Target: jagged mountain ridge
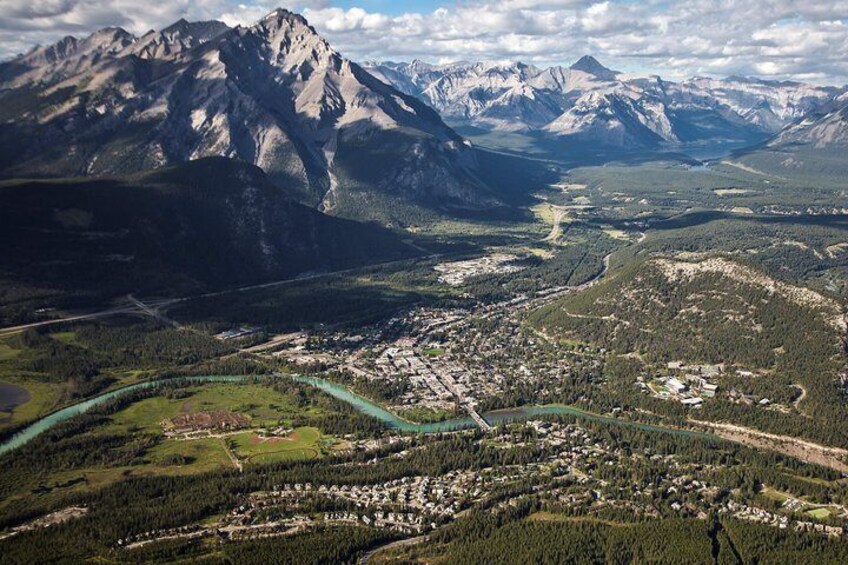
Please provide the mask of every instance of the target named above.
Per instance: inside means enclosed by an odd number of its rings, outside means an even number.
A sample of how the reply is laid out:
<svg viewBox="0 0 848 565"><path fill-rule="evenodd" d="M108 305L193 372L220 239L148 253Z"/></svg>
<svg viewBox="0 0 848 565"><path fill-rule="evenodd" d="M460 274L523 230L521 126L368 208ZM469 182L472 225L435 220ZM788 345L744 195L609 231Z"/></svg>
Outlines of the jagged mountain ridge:
<svg viewBox="0 0 848 565"><path fill-rule="evenodd" d="M731 158L761 175L773 176L780 180L791 180L805 186L842 188L848 171L845 155L848 150L848 92L838 97L830 103L787 126L765 142L749 149L736 152Z"/></svg>
<svg viewBox="0 0 848 565"><path fill-rule="evenodd" d="M778 147L790 145L810 145L817 148L831 148L848 145L848 92L834 100L833 104L807 116L801 120L786 127L767 144L771 147Z"/></svg>
<svg viewBox="0 0 848 565"><path fill-rule="evenodd" d="M631 78L607 68L591 56L584 56L568 69L559 66L542 69L520 63L460 63L436 66L417 61L410 63L367 64L366 68L375 75L432 105L453 122L465 123L489 129L512 131L537 131L564 138L583 140L614 147L649 147L717 139L761 141L802 117L825 106L844 90L789 82L778 82L735 77L720 80L700 77L681 82L665 81L659 77Z"/></svg>
<svg viewBox="0 0 848 565"><path fill-rule="evenodd" d="M99 175L135 172L209 156L241 158L262 168L277 185L286 187L301 201L343 214L347 183L361 190L362 184L335 163L340 152L353 159L394 150L393 159L373 160L381 183L371 189L392 193L392 197L440 208L481 208L497 204L473 173L474 159L464 142L430 107L372 77L362 68L341 56L300 16L280 8L250 27L226 28L215 22L190 23L181 21L163 30L137 38L120 29L102 30L83 40L67 39L55 45L37 49L0 67L0 104L7 108L0 112L0 141L6 158L0 159L0 170L5 176L36 175ZM426 162L429 174L417 174L421 162Z"/></svg>

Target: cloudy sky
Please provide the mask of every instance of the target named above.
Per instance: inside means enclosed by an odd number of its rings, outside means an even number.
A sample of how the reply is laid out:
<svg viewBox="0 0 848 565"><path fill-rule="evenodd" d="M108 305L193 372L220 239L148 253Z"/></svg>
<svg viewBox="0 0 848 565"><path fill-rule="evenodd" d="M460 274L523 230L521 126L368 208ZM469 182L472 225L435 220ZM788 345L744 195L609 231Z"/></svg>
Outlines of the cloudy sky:
<svg viewBox="0 0 848 565"><path fill-rule="evenodd" d="M178 19L220 19L230 24L250 24L278 5L301 12L342 53L355 60L406 60L417 58L435 62L462 60L518 60L540 64L569 64L587 52L616 69L641 74L655 73L671 79L700 75L722 76L739 74L831 84L848 84L848 0L357 0L297 0L290 2L258 0L167 0L156 2L133 0L0 0L0 58L7 59L38 44L50 43L67 34L80 36L99 28L117 24L136 34L164 26Z"/></svg>

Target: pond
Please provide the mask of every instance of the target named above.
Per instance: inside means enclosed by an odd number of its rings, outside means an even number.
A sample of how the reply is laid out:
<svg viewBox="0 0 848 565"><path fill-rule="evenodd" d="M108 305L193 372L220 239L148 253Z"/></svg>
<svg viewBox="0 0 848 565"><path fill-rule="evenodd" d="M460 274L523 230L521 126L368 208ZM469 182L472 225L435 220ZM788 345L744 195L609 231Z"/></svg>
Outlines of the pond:
<svg viewBox="0 0 848 565"><path fill-rule="evenodd" d="M30 400L30 393L24 388L10 383L0 382L0 412L8 412Z"/></svg>

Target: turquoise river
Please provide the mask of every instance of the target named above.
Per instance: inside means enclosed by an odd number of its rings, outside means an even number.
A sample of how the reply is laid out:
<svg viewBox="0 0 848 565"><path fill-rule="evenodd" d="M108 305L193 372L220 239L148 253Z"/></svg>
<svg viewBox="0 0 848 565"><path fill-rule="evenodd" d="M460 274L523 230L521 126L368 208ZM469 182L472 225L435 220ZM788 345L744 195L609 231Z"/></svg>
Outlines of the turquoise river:
<svg viewBox="0 0 848 565"><path fill-rule="evenodd" d="M436 423L416 424L400 418L379 405L351 391L343 386L321 378L305 376L279 376L275 378L290 378L297 382L317 388L341 401L348 403L362 413L377 419L391 428L410 433L436 433L471 428L476 426L469 416ZM710 434L641 423L587 412L571 406L561 405L526 406L483 413L484 419L492 425L553 415L565 415L617 425L633 426L643 430L677 434L708 439L719 439ZM130 393L166 384L167 380L154 380L140 383L113 390L54 412L34 422L0 445L0 455L18 448L60 423L86 412L92 408ZM179 379L182 383L197 384L201 383L242 382L256 377L242 376L199 376Z"/></svg>

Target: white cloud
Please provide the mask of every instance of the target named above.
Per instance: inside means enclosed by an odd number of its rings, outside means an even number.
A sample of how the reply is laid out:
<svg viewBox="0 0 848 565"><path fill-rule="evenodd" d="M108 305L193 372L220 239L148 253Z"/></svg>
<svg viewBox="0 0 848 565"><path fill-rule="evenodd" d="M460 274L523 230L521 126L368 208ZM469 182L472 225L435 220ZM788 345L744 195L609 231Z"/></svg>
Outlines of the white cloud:
<svg viewBox="0 0 848 565"><path fill-rule="evenodd" d="M331 0L296 0L288 5L303 10L304 15L336 48L353 59L409 59L415 57L433 61L518 59L539 64L568 63L589 52L608 65L628 71L651 72L677 78L699 74L757 74L775 78L794 78L837 83L848 82L848 0L641 0L444 0L441 7L425 13L386 14L359 7L342 9ZM103 25L123 25L136 32L159 26L183 16L191 18L216 17L231 24L250 24L275 6L273 0L198 0L138 4L137 0L0 0L0 56L8 56L39 41L54 40L64 33L82 33Z"/></svg>

